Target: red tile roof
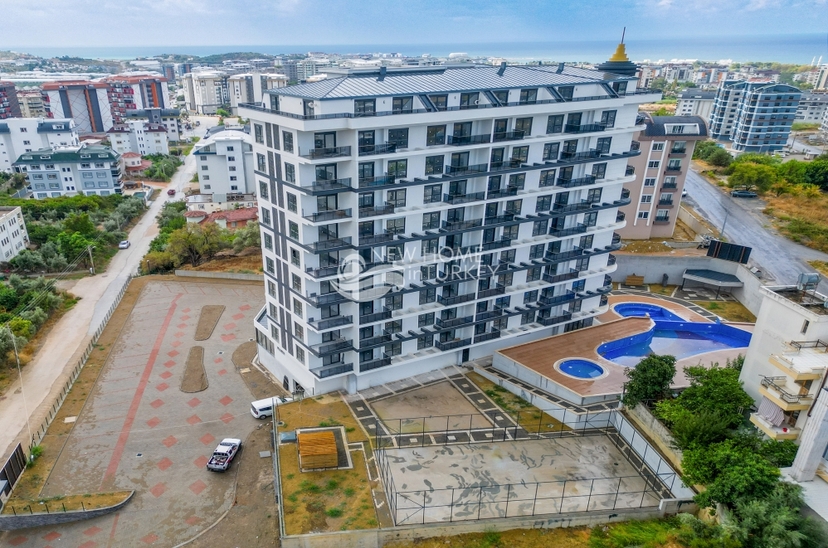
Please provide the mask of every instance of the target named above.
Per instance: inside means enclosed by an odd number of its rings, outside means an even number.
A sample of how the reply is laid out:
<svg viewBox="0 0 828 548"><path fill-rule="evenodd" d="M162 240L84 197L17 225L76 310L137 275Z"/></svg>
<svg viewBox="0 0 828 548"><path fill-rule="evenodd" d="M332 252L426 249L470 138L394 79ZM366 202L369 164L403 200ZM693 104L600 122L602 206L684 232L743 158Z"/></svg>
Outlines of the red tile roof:
<svg viewBox="0 0 828 548"><path fill-rule="evenodd" d="M203 211L188 211L184 213L185 217L194 219L203 218L199 223L207 223L211 222L215 223L218 220L223 220L228 223L237 222L241 222L245 223L257 220L258 216L258 208L240 208L231 210L213 212L208 214Z"/></svg>

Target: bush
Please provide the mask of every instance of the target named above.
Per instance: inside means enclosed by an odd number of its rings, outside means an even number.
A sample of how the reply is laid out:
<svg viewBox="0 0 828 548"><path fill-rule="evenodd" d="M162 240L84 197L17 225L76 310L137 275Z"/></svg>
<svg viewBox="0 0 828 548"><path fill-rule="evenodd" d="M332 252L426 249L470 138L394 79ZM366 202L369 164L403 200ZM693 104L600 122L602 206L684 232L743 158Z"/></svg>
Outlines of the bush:
<svg viewBox="0 0 828 548"><path fill-rule="evenodd" d="M696 415L683 409L673 417L671 432L679 449L684 450L699 446L705 446L722 441L727 438L729 424L727 418L706 410ZM660 402L659 406L663 403L673 403L671 402Z"/></svg>
<svg viewBox="0 0 828 548"><path fill-rule="evenodd" d="M707 156L706 160L712 165L719 167L728 167L732 163L733 159L731 155L726 151L723 148L717 147Z"/></svg>
<svg viewBox="0 0 828 548"><path fill-rule="evenodd" d="M661 399L667 395L676 371L675 366L676 359L672 356L666 356L650 355L642 360L635 368L626 368L625 374L629 380L625 385L625 394L622 402L629 407L633 407L643 401L649 401Z"/></svg>
<svg viewBox="0 0 828 548"><path fill-rule="evenodd" d="M801 514L800 510L804 504L801 486L778 481L767 497L736 504L733 522L734 535L741 541L744 548L820 548L826 546L828 542L822 529Z"/></svg>

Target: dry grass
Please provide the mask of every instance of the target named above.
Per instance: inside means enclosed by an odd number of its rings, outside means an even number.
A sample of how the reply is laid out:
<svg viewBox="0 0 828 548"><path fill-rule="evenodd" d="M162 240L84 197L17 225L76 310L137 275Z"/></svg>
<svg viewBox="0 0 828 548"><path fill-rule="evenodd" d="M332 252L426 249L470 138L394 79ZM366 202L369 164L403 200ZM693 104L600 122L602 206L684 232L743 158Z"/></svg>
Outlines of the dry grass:
<svg viewBox="0 0 828 548"><path fill-rule="evenodd" d="M769 194L764 197L767 202L765 213L773 218L775 226L787 237L796 242L824 252L828 252L828 196L824 193L817 197L812 197L785 195L778 197Z"/></svg>
<svg viewBox="0 0 828 548"><path fill-rule="evenodd" d="M527 401L512 393L475 372L471 372L465 375L499 406L529 432L559 432L563 430L571 430L571 428L531 404Z"/></svg>
<svg viewBox="0 0 828 548"><path fill-rule="evenodd" d="M257 253L248 254L246 251L239 255L224 257L218 257L197 267L185 266L181 268L185 269L199 271L240 273L255 274L263 272L261 254L257 249Z"/></svg>
<svg viewBox="0 0 828 548"><path fill-rule="evenodd" d="M99 493L78 495L58 496L48 498L26 499L16 497L3 508L3 514L29 514L83 511L108 507L123 502L133 491L118 491L109 493Z"/></svg>
<svg viewBox="0 0 828 548"><path fill-rule="evenodd" d="M257 344L253 341L249 341L239 345L232 355L232 361L237 368L247 368L251 366L253 359L257 353Z"/></svg>
<svg viewBox="0 0 828 548"><path fill-rule="evenodd" d="M420 539L413 541L397 541L386 544L388 548L496 548L502 547L515 548L537 548L541 547L558 548L589 548L590 529L583 527L570 528L514 530L499 532L472 533L448 537L438 537L427 539Z"/></svg>
<svg viewBox="0 0 828 548"><path fill-rule="evenodd" d="M199 346L195 346L190 348L186 362L185 371L182 377L180 388L181 391L187 393L193 393L205 390L209 386L203 362L204 352L204 348Z"/></svg>
<svg viewBox="0 0 828 548"><path fill-rule="evenodd" d="M756 323L756 317L745 307L741 303L733 301L694 301L694 303L710 311L728 321L737 322Z"/></svg>
<svg viewBox="0 0 828 548"><path fill-rule="evenodd" d="M825 276L828 276L828 262L824 261L815 260L811 261L808 261L809 266L810 265Z"/></svg>
<svg viewBox="0 0 828 548"><path fill-rule="evenodd" d="M226 307L222 305L205 305L201 309L194 338L197 341L203 341L209 339Z"/></svg>
<svg viewBox="0 0 828 548"><path fill-rule="evenodd" d="M674 285L661 286L660 284L649 284L649 288L651 293L667 296L671 296L678 286Z"/></svg>
<svg viewBox="0 0 828 548"><path fill-rule="evenodd" d="M676 219L676 223L673 235L672 240L679 241L695 241L696 233L686 224L680 219Z"/></svg>
<svg viewBox="0 0 828 548"><path fill-rule="evenodd" d="M668 253L674 250L663 243L663 238L658 241L650 240L632 240L622 242L621 252L640 254L657 253Z"/></svg>
<svg viewBox="0 0 828 548"><path fill-rule="evenodd" d="M344 402L340 400L338 394L319 396L313 398L307 397L300 401L277 407L278 415L278 420L284 423L280 430L292 430L300 428L335 426L341 425L345 427L349 443L368 441L367 436Z"/></svg>

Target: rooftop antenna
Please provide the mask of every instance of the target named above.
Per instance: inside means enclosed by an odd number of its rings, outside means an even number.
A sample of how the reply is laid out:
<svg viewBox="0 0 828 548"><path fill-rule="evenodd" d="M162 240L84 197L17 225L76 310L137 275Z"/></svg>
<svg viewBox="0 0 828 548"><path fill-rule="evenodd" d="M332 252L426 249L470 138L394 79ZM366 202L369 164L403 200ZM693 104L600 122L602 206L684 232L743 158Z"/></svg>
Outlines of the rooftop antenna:
<svg viewBox="0 0 828 548"><path fill-rule="evenodd" d="M502 61L500 65L500 67L497 73L498 76L503 76L504 72L505 74L506 66L506 61Z"/></svg>

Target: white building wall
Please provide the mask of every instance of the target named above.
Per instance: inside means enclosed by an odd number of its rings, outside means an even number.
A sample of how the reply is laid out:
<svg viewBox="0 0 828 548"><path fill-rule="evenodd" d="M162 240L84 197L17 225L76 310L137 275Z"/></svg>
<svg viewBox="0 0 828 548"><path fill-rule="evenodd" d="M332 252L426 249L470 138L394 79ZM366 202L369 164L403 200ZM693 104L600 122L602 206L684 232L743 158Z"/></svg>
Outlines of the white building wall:
<svg viewBox="0 0 828 548"><path fill-rule="evenodd" d="M0 262L8 262L20 253L29 242L29 240L23 215L20 207L9 208L3 206L0 210Z"/></svg>
<svg viewBox="0 0 828 548"><path fill-rule="evenodd" d="M64 118L45 119L41 118L12 118L1 121L0 125L8 127L8 132L0 131L0 171L12 171L12 165L21 154L45 148L75 146L79 145L79 138L73 120ZM57 129L63 123L65 130L38 131L38 126L41 122L45 122Z"/></svg>

